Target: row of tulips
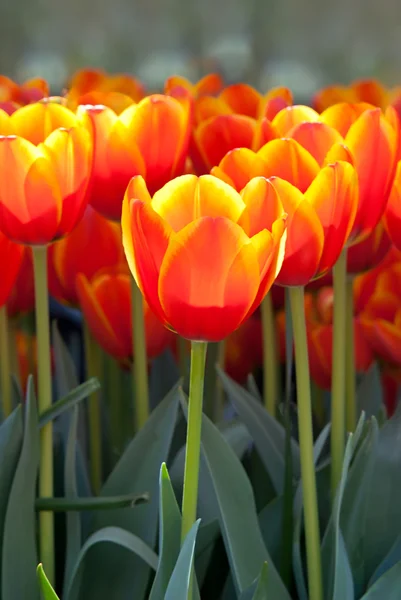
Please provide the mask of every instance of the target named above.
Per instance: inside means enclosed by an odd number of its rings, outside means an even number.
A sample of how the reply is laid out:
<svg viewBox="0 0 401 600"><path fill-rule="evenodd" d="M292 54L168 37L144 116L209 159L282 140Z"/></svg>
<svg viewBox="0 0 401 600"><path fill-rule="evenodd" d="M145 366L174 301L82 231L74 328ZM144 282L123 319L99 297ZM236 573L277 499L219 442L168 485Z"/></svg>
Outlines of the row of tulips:
<svg viewBox="0 0 401 600"><path fill-rule="evenodd" d="M179 76L168 79L163 94L147 94L139 82L128 76L111 77L95 70L77 73L63 96L51 97L46 83L38 79L19 86L6 78L0 80L0 243L3 260L0 307L3 412L12 412L8 320L30 310L36 297L37 362L39 411L48 411L52 401L48 292L61 303L81 308L87 328L95 340L125 368L132 368L137 429L143 426L149 415L147 362L169 347L184 365L187 346L182 340L192 342L187 440L182 511L182 541L196 522L203 389L207 343L227 341L221 355L228 371L241 380L263 362L265 406L274 417L278 403L278 358L283 357L286 322L280 290L287 287L294 339L309 592L311 600L322 599L321 553L313 447L310 375L320 389L332 389L331 420L331 473L333 498L341 477L347 427L352 432L357 425L356 371L364 371L378 358L384 376L396 379L401 364L399 294L401 194L401 159L398 91L387 91L374 82L321 91L314 99L315 108L294 104L290 90L282 87L262 95L246 84L225 86L218 75L209 75L194 85ZM42 429L39 492L44 498L53 496L52 424ZM53 515L44 511L40 513L40 556L50 577L54 581Z"/></svg>

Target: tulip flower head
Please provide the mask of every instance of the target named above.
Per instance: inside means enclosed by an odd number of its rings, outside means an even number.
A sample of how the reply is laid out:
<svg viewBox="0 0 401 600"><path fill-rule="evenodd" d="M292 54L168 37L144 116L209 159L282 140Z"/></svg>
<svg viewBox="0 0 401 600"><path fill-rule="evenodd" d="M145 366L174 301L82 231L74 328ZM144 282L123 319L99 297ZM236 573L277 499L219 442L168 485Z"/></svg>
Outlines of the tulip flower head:
<svg viewBox="0 0 401 600"><path fill-rule="evenodd" d="M90 136L85 128L79 125L74 114L66 108L56 103L47 102L28 105L18 110L6 118L4 113L0 117L0 136L0 229L7 237L21 244L34 245L46 245L62 237L72 231L82 216L87 203L87 194L92 162L92 148Z"/></svg>
<svg viewBox="0 0 401 600"><path fill-rule="evenodd" d="M266 182L263 178L253 180L239 195L232 187L209 175L198 178L193 175L184 175L168 183L151 198L142 177L134 177L127 188L123 205L122 225L124 250L132 273L148 304L165 324L184 338L197 341L220 341L235 330L252 314L272 285L281 267L285 245L285 214L279 202L271 205L265 216L264 222L258 222L259 199Z"/></svg>

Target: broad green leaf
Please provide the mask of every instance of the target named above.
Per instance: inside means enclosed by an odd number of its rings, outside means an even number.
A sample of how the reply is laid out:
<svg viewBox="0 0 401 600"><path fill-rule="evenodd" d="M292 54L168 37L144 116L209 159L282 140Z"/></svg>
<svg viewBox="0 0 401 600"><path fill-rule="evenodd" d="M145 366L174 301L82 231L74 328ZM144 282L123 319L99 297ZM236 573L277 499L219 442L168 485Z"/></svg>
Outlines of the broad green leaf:
<svg viewBox="0 0 401 600"><path fill-rule="evenodd" d="M258 523L253 493L249 480L241 463L222 435L204 414L202 421L202 456L205 461L209 477L210 501L215 503L218 514L223 537L227 553L236 584L237 589L240 593L247 589L258 576L263 563L267 561L269 565L269 591L276 600L290 600L289 595L278 574L271 560L263 541ZM182 402L184 414L188 414L185 397Z"/></svg>
<svg viewBox="0 0 401 600"><path fill-rule="evenodd" d="M70 429L67 442L64 469L64 489L66 495L76 499L78 495L76 479L76 443L78 419L78 406L74 406L72 413L70 424ZM81 546L81 522L79 513L73 512L67 512L66 517L66 549L64 579L64 592L67 583L70 579L73 568L79 554Z"/></svg>
<svg viewBox="0 0 401 600"><path fill-rule="evenodd" d="M37 410L32 377L30 377L28 383L23 444L9 495L4 526L2 553L2 600L13 600L25 598L35 600L40 596L37 584L36 567L38 563L36 545L36 517L34 508L39 457L39 436Z"/></svg>
<svg viewBox="0 0 401 600"><path fill-rule="evenodd" d="M360 600L400 600L401 580L401 562L399 562L395 565L381 577L375 583Z"/></svg>
<svg viewBox="0 0 401 600"><path fill-rule="evenodd" d="M262 567L261 572L257 580L244 592L240 595L240 600L270 600L269 596L268 583L268 564L264 563Z"/></svg>
<svg viewBox="0 0 401 600"><path fill-rule="evenodd" d="M401 454L399 444L401 433L401 404L394 415L379 431L377 449L375 453L375 461L370 485L368 490L366 514L362 549L366 579L370 578L393 546L401 530L401 503L395 499L401 498Z"/></svg>
<svg viewBox="0 0 401 600"><path fill-rule="evenodd" d="M71 390L66 396L52 404L52 406L42 413L39 417L39 424L41 427L51 421L58 417L78 404L94 392L100 388L100 383L96 378L92 378Z"/></svg>
<svg viewBox="0 0 401 600"><path fill-rule="evenodd" d="M340 515L343 497L353 450L353 434L349 434L344 456L341 476L336 495L333 508L332 517L326 530L322 543L322 564L324 587L326 591L326 597L335 600L354 600L354 588L352 574L347 553L340 528Z"/></svg>
<svg viewBox="0 0 401 600"><path fill-rule="evenodd" d="M341 527L353 575L355 594L358 598L366 587L366 578L364 558L361 549L364 543L363 539L365 528L366 515L369 499L369 494L372 483L372 477L375 461L378 442L379 430L376 420L373 416L367 424L365 436L356 454L349 472L341 509Z"/></svg>
<svg viewBox="0 0 401 600"><path fill-rule="evenodd" d="M79 585L83 561L89 550L94 550L98 545L111 544L115 547L121 547L126 552L127 550L139 557L155 571L157 567L158 557L151 548L138 537L118 527L106 527L99 530L88 538L81 549L76 562L72 571L70 579L66 587L65 600L75 600L78 596L80 587ZM117 589L118 582L117 577L113 577L110 588L112 591L109 598L120 598L124 597L116 594L113 590ZM102 563L101 570L106 566Z"/></svg>
<svg viewBox="0 0 401 600"><path fill-rule="evenodd" d="M369 582L368 587L372 587L375 582L380 578L389 570L395 565L401 561L401 533L396 540L393 546L382 562L380 564L374 573Z"/></svg>
<svg viewBox="0 0 401 600"><path fill-rule="evenodd" d="M185 539L177 561L169 582L167 588L164 600L187 600L193 578L193 566L197 533L199 528L200 520L197 520L194 524Z"/></svg>
<svg viewBox="0 0 401 600"><path fill-rule="evenodd" d="M50 583L43 569L42 563L37 566L37 575L41 592L43 600L59 600L59 599L53 588Z"/></svg>
<svg viewBox="0 0 401 600"><path fill-rule="evenodd" d="M21 449L23 436L22 409L19 405L2 424L0 427L0 524L0 540L3 540L4 527L9 496ZM0 590L2 577L0 567Z"/></svg>
<svg viewBox="0 0 401 600"><path fill-rule="evenodd" d="M307 588L305 578L302 558L301 543L303 508L302 480L298 484L294 499L294 524L293 547L293 562L294 576L300 600L308 600ZM330 424L327 424L318 437L314 446L314 463L317 464L320 458L330 432Z"/></svg>
<svg viewBox="0 0 401 600"><path fill-rule="evenodd" d="M362 379L357 390L357 403L359 408L359 412L364 412L367 418L374 416L378 418L379 414L383 407L383 397L381 380L379 367L377 363L374 363L367 373L363 375Z"/></svg>
<svg viewBox="0 0 401 600"><path fill-rule="evenodd" d="M145 491L149 493L150 502L131 510L127 509L96 511L93 517L93 531L110 526L119 527L139 537L152 548L156 543L158 511L158 485L160 466L168 458L177 416L178 400L178 387L176 386L153 412L145 425L130 443L101 490L100 496L105 497L131 493L136 494ZM135 557L109 544L103 544L92 551L85 562L83 586L83 597L87 600L109 600L112 596L122 600L133 597L137 600L143 599L149 580L150 569Z"/></svg>
<svg viewBox="0 0 401 600"><path fill-rule="evenodd" d="M228 377L225 373L218 369L219 375L228 396L238 414L248 429L255 443L256 447L278 495L282 494L284 487L286 434L283 426L275 419L269 415L262 405L248 392ZM299 475L299 446L293 439L291 445L294 473L295 477Z"/></svg>
<svg viewBox="0 0 401 600"><path fill-rule="evenodd" d="M159 484L160 488L159 531L159 561L149 600L161 600L164 596L180 552L181 532L181 513L171 483L165 462L163 463L160 472Z"/></svg>
<svg viewBox="0 0 401 600"><path fill-rule="evenodd" d="M275 498L264 507L258 516L259 525L264 542L274 563L278 565L280 564L283 540L282 539L283 509L283 495Z"/></svg>

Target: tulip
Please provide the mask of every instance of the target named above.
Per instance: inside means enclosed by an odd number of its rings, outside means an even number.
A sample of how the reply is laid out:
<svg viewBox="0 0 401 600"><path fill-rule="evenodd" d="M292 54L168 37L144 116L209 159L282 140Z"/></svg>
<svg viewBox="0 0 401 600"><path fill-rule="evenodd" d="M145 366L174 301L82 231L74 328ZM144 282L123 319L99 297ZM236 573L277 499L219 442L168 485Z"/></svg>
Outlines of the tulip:
<svg viewBox="0 0 401 600"><path fill-rule="evenodd" d="M172 180L151 198L142 177L132 178L124 199L122 223L124 248L132 272L149 305L164 323L184 338L205 341L219 341L237 329L256 308L272 284L281 266L285 226L284 212L278 202L271 208L265 222L257 230L253 220L257 220L258 198L265 185L265 179L254 180L240 195L229 186L211 176L199 177L188 175Z"/></svg>
<svg viewBox="0 0 401 600"><path fill-rule="evenodd" d="M396 171L392 187L390 193L384 217L384 224L388 234L392 242L397 249L401 251L401 235L400 231L401 223L401 161L399 161L397 165Z"/></svg>
<svg viewBox="0 0 401 600"><path fill-rule="evenodd" d="M123 267L109 268L99 270L90 280L82 273L78 273L76 281L76 288L78 297L85 319L94 338L105 351L112 356L124 367L129 367L133 358L132 353L131 290L130 275L127 269ZM151 310L147 304L145 304L144 316L145 320L147 357L150 359L158 355L171 343L172 333L167 330Z"/></svg>
<svg viewBox="0 0 401 600"><path fill-rule="evenodd" d="M32 253L31 248L22 246L22 261L15 281L7 300L7 312L9 317L17 317L32 312L35 307L34 279L33 268Z"/></svg>
<svg viewBox="0 0 401 600"><path fill-rule="evenodd" d="M343 102L354 103L365 102L378 107L385 109L388 105L397 106L401 95L401 88L398 86L391 89L386 88L378 81L373 79L371 80L357 80L352 82L350 86L341 86L335 85L324 88L315 94L312 102L313 106L318 112L322 112L326 109L335 104Z"/></svg>
<svg viewBox="0 0 401 600"><path fill-rule="evenodd" d="M196 99L206 96L213 96L217 94L222 90L224 83L220 75L216 73L212 73L205 76L195 83L193 85L187 78L180 76L172 76L167 79L165 83L164 90L164 94L171 94L178 88L183 88L190 92L191 96Z"/></svg>
<svg viewBox="0 0 401 600"><path fill-rule="evenodd" d="M16 83L4 75L0 75L0 108L10 114L15 111L18 107L38 101L49 96L49 86L45 80L38 78L29 80L20 85Z"/></svg>
<svg viewBox="0 0 401 600"><path fill-rule="evenodd" d="M184 99L180 101L171 97L159 95L152 95L126 109L118 116L109 108L101 106L83 106L78 112L83 122L93 134L94 150L92 187L90 193L90 204L108 219L116 220L120 219L122 199L130 178L135 175L142 175L153 193L173 177L184 171L189 135L189 103Z"/></svg>
<svg viewBox="0 0 401 600"><path fill-rule="evenodd" d="M82 273L90 281L95 274L102 268L114 267L125 260L121 240L121 231L118 225L107 220L98 213L90 206L88 206L82 219L76 228L70 235L54 244L49 248L49 289L51 294L59 300L68 304L77 305L78 301L76 286L76 278L78 273ZM91 248L95 248L95 251L87 251Z"/></svg>
<svg viewBox="0 0 401 600"><path fill-rule="evenodd" d="M102 104L112 108L119 112L134 102L136 103L143 99L145 95L145 91L141 82L137 79L129 75L120 74L114 75L110 75L101 70L95 69L81 69L74 74L69 83L66 98L66 102L68 107L74 110L80 105L91 104Z"/></svg>

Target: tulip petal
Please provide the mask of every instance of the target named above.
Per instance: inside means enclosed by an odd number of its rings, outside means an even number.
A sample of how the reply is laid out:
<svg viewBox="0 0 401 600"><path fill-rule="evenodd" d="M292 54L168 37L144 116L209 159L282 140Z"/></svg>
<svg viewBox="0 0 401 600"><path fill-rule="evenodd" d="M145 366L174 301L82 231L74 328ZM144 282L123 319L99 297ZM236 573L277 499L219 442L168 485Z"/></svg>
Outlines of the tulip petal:
<svg viewBox="0 0 401 600"><path fill-rule="evenodd" d="M290 131L294 126L306 121L307 122L319 121L319 114L310 107L301 105L295 105L293 106L289 106L277 113L272 122L274 128L275 128L278 137L286 137Z"/></svg>
<svg viewBox="0 0 401 600"><path fill-rule="evenodd" d="M273 223L285 212L281 203L279 195L271 182L263 177L254 177L241 192L241 196L246 206L238 222L250 238L265 228L272 232Z"/></svg>
<svg viewBox="0 0 401 600"><path fill-rule="evenodd" d="M135 141L146 167L146 182L151 194L162 187L167 181L183 172L189 140L189 112L180 101L169 96L155 94L145 98L138 104L125 110L120 116L120 120L126 127L130 139Z"/></svg>
<svg viewBox="0 0 401 600"><path fill-rule="evenodd" d="M127 196L124 201L124 218L122 222L124 248L131 271L138 285L145 297L150 307L163 323L165 320L164 314L160 304L158 293L158 283L160 270L169 242L172 231L168 224L154 211L150 204L139 200L129 201Z"/></svg>
<svg viewBox="0 0 401 600"><path fill-rule="evenodd" d="M194 133L194 141L205 165L209 171L214 166L218 165L225 155L231 150L235 148L250 148L253 142L256 125L256 121L246 116L229 114L231 115L220 115L201 122Z"/></svg>
<svg viewBox="0 0 401 600"><path fill-rule="evenodd" d="M288 136L294 139L303 147L315 158L319 165L323 164L329 151L334 144L344 142L341 136L336 130L321 122L305 122L296 126L289 132Z"/></svg>
<svg viewBox="0 0 401 600"><path fill-rule="evenodd" d="M262 176L266 170L266 166L265 163L259 155L247 148L236 148L225 155L219 165L219 170L212 170L212 174L215 175L222 172L228 177L237 191L241 191L252 178L256 176Z"/></svg>
<svg viewBox="0 0 401 600"><path fill-rule="evenodd" d="M233 111L234 113L248 116L256 119L258 116L260 106L262 98L258 91L247 84L242 83L238 83L226 87L220 95L220 99L224 101Z"/></svg>
<svg viewBox="0 0 401 600"><path fill-rule="evenodd" d="M258 173L254 172L253 175L262 175L266 177L271 177L275 176L285 180L295 186L302 192L308 188L319 170L319 166L316 160L312 157L310 153L294 140L288 138L274 140L268 143L259 150L257 154L259 158L263 159L265 166L262 173Z"/></svg>
<svg viewBox="0 0 401 600"><path fill-rule="evenodd" d="M13 136L5 137L0 137L0 163L2 171L0 179L0 216L1 230L11 239L22 244L47 244L54 239L61 215L62 203L59 186L50 162L35 146L22 138Z"/></svg>
<svg viewBox="0 0 401 600"><path fill-rule="evenodd" d="M320 220L325 236L324 248L319 265L319 273L325 272L334 265L347 241L352 229L358 205L358 182L356 173L353 167L345 162L339 162L322 169L304 195L305 199L313 206Z"/></svg>
<svg viewBox="0 0 401 600"><path fill-rule="evenodd" d="M285 211L288 215L287 223L287 236L284 262L277 278L277 283L290 286L301 285L306 285L317 273L324 246L324 231L316 212L309 202L305 200L303 195L299 190L283 179L272 177L270 180L279 196L281 202Z"/></svg>
<svg viewBox="0 0 401 600"><path fill-rule="evenodd" d="M161 270L159 284L160 299L167 321L174 330L187 339L209 341L218 341L223 339L238 327L252 304L259 287L259 262L254 247L240 227L228 219L220 217L216 218L204 217L192 223L172 237Z"/></svg>
<svg viewBox="0 0 401 600"><path fill-rule="evenodd" d="M179 231L191 222L202 217L225 217L236 223L245 207L240 195L228 184L210 175L205 175L198 178L193 175L185 175L171 181L155 194L152 201L152 209L166 221L175 232Z"/></svg>
<svg viewBox="0 0 401 600"><path fill-rule="evenodd" d="M7 301L15 284L22 262L24 250L23 246L16 244L11 241L4 235L0 231L0 252L2 268L1 271L0 296L0 307L2 307Z"/></svg>
<svg viewBox="0 0 401 600"><path fill-rule="evenodd" d="M36 145L42 142L55 130L59 128L70 128L76 126L76 118L74 113L67 108L55 102L41 102L27 105L14 112L10 118L11 127L13 133L26 139Z"/></svg>
<svg viewBox="0 0 401 600"><path fill-rule="evenodd" d="M384 217L384 223L391 240L398 250L401 250L401 162L399 160L395 176L389 197Z"/></svg>
<svg viewBox="0 0 401 600"><path fill-rule="evenodd" d="M367 110L374 108L369 104L365 102L355 103L341 102L328 108L321 114L320 119L323 122L337 130L344 139L348 132L348 131L355 121L359 118L361 114Z"/></svg>

